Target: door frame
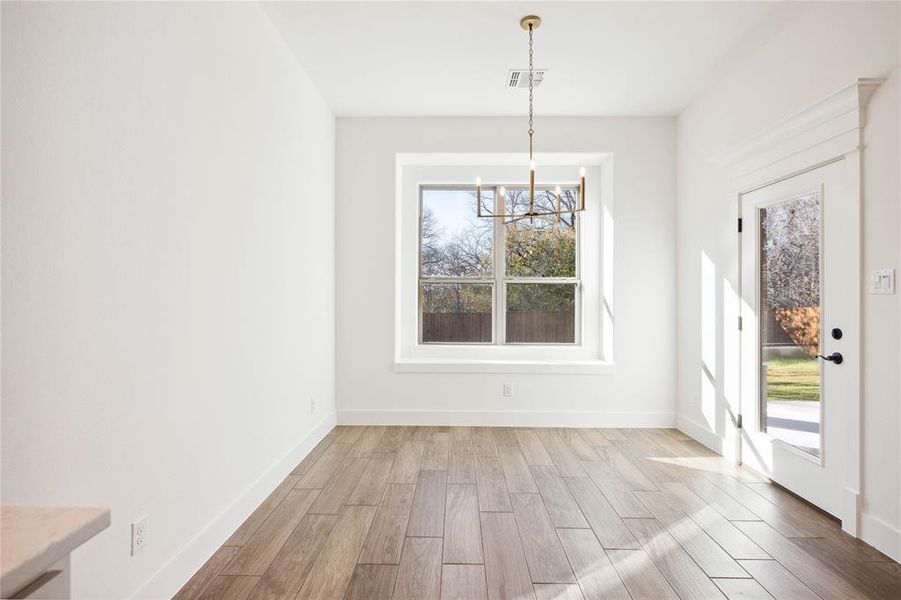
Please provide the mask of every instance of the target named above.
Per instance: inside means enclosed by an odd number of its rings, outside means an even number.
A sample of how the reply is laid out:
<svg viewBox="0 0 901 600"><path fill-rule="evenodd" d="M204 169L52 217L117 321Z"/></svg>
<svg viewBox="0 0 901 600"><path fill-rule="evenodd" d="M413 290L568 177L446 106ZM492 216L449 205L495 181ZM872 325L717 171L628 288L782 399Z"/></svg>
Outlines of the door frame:
<svg viewBox="0 0 901 600"><path fill-rule="evenodd" d="M844 161L846 200L855 204L855 222L847 224L858 232L856 247L846 250L853 255L854 272L852 276L857 288L855 325L860 333L856 344L847 346L846 350L861 359L855 363L862 364L862 294L862 222L860 217L862 204L863 132L868 101L883 79L861 79L818 102L782 120L724 154L712 159L715 164L728 170L732 185L732 199L737 215L741 215L742 197L746 194L837 161ZM847 399L844 414L848 432L844 466L841 514L842 528L851 535L859 536L861 473L861 384L860 369L857 365L852 375L855 381L853 397ZM741 394L728 409L735 415L726 431L727 442L724 453L740 464L745 435L742 429ZM738 260L736 288L741 299L741 273L742 251L741 233L736 233L736 245ZM742 372L742 337L750 333L746 330L739 332L738 346L735 350L739 378ZM744 308L739 308L735 318L740 327Z"/></svg>

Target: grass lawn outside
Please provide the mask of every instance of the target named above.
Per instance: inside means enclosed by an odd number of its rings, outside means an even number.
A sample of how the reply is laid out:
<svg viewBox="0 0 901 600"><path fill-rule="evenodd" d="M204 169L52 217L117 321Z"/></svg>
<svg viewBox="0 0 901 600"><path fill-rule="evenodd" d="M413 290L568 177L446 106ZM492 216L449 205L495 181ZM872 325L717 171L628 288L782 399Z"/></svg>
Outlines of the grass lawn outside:
<svg viewBox="0 0 901 600"><path fill-rule="evenodd" d="M777 357L772 357L766 360L767 370L767 401L820 401L820 366L817 358Z"/></svg>

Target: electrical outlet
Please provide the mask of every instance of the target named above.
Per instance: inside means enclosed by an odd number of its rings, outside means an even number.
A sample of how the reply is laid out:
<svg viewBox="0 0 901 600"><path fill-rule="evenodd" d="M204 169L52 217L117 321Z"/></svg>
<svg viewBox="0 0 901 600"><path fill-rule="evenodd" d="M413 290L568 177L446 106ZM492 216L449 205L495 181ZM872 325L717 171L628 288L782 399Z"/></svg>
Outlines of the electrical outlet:
<svg viewBox="0 0 901 600"><path fill-rule="evenodd" d="M314 398L310 398L310 414L314 414L316 410L316 399Z"/></svg>
<svg viewBox="0 0 901 600"><path fill-rule="evenodd" d="M131 523L131 555L133 556L142 551L146 543L147 530L146 515L145 515Z"/></svg>
<svg viewBox="0 0 901 600"><path fill-rule="evenodd" d="M513 395L513 388L512 383L506 382L503 385L503 396L506 397L512 397Z"/></svg>

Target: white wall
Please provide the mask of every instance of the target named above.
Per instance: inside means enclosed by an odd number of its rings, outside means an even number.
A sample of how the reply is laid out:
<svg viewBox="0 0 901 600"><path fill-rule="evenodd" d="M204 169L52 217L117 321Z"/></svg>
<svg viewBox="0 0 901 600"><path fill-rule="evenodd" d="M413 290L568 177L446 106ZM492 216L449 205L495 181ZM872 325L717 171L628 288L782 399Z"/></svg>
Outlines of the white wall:
<svg viewBox="0 0 901 600"><path fill-rule="evenodd" d="M901 101L896 104L896 111L898 115L899 148L898 161L899 187L901 187ZM901 17L898 18L898 37L897 45L898 57L897 64L901 69ZM901 525L901 493L899 493L897 510L898 518L897 524ZM901 482L901 459L896 466L896 470L899 482ZM898 410L897 431L901 432L901 409ZM899 373L901 371L901 353L900 351L897 358L896 367ZM898 244L898 265L901 266L901 243ZM901 455L901 435L897 435L898 450L898 454ZM899 210L898 231L901 231L901 210ZM901 543L899 543L896 557L901 555ZM901 346L901 327L899 327L898 338Z"/></svg>
<svg viewBox="0 0 901 600"><path fill-rule="evenodd" d="M172 559L144 591L146 597L166 597L204 560L334 419L334 117L256 4L244 3L2 3L3 206L2 244L2 503L107 506L112 508L112 527L73 555L75 597L120 599L132 594ZM148 545L142 554L130 558L130 520L148 514ZM310 397L318 399L317 414L309 414Z"/></svg>
<svg viewBox="0 0 901 600"><path fill-rule="evenodd" d="M527 142L525 120L510 118L339 118L337 128L337 385L339 422L515 424L519 423L672 424L675 379L674 144L674 118L541 118L536 121L536 152L610 152L614 153L615 229L615 306L614 327L616 375L556 375L428 374L394 373L395 159L396 153L455 152L467 153L522 152ZM513 382L514 397L502 397L502 383Z"/></svg>
<svg viewBox="0 0 901 600"><path fill-rule="evenodd" d="M736 315L723 306L730 286L737 290L736 203L725 171L716 167L709 159L783 118L864 77L892 76L872 97L865 137L863 269L897 267L899 258L899 137L898 7L897 3L823 3L808 6L689 106L678 118L678 239L679 349L678 406L680 426L714 446L733 431L727 417L727 405L736 406L735 388L723 379L733 367L723 356L737 356L732 345ZM899 512L899 393L899 337L899 296L864 296L863 419L863 536L899 559ZM716 311L715 359L711 374L715 393L708 408L703 405L701 324L702 308L708 300ZM702 298L701 255L707 255L715 268L717 286L712 299Z"/></svg>

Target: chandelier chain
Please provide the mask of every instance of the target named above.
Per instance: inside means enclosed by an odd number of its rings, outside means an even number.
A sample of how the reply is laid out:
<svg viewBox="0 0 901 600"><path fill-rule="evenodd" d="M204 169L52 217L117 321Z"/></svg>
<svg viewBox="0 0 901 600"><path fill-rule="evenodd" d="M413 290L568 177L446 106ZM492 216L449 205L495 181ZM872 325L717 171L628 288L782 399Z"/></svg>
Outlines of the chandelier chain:
<svg viewBox="0 0 901 600"><path fill-rule="evenodd" d="M528 123L529 127L528 132L530 140L530 161L532 157L532 137L534 132L533 127L533 46L533 28L532 24L529 24L529 118Z"/></svg>

